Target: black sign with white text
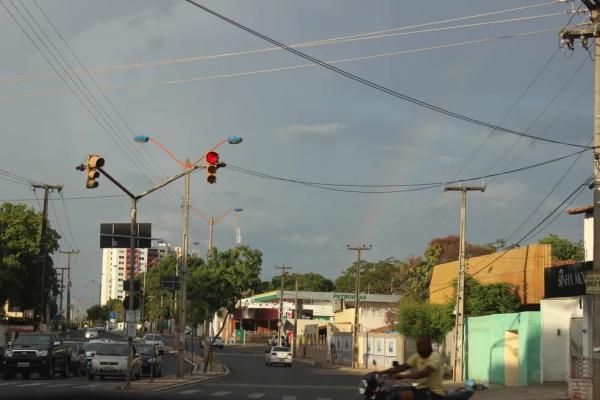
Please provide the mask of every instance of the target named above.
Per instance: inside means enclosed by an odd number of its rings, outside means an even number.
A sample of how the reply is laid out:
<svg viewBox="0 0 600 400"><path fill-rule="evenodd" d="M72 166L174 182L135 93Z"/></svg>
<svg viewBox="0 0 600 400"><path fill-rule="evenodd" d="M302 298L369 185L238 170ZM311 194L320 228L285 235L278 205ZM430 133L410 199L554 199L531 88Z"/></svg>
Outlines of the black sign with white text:
<svg viewBox="0 0 600 400"><path fill-rule="evenodd" d="M592 262L585 262L561 266L546 268L544 272L545 284L545 298L566 297L577 296L586 294L586 285L585 283L586 271L592 270Z"/></svg>

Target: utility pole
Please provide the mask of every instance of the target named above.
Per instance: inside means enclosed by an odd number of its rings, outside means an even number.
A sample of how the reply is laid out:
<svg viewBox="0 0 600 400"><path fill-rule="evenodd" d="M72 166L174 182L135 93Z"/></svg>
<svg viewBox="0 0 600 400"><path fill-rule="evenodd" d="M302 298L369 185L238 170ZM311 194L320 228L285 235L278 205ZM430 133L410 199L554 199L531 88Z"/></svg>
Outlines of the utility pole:
<svg viewBox="0 0 600 400"><path fill-rule="evenodd" d="M595 83L594 94L594 138L593 143L594 155L594 163L593 170L594 174L593 215L593 274L600 274L600 155L599 151L600 143L600 63L598 50L600 46L600 0L582 0L583 4L587 7L590 13L590 23L574 27L565 27L560 31L561 44L569 50L573 50L575 40L579 39L583 48L589 52L590 38L595 47L594 58L595 65L594 74ZM592 399L600 400L600 359L594 358L594 349L600 347L600 294L591 295L591 311L586 314L590 317L592 342L589 357L592 357L593 368L592 375Z"/></svg>
<svg viewBox="0 0 600 400"><path fill-rule="evenodd" d="M462 382L463 378L464 332L464 292L466 259L465 255L466 233L466 196L468 191L485 191L485 185L479 186L467 186L461 183L460 185L452 187L445 187L443 191L460 191L462 195L461 200L461 213L459 251L459 267L456 294L455 327L455 340L454 357L453 376L454 382Z"/></svg>
<svg viewBox="0 0 600 400"><path fill-rule="evenodd" d="M278 346L282 346L281 339L282 335L283 323L283 303L284 283L285 277L287 274L286 270L293 268L284 266L274 266L282 271L281 275L280 298L279 310L278 333Z"/></svg>
<svg viewBox="0 0 600 400"><path fill-rule="evenodd" d="M42 262L41 287L40 316L40 328L43 323L47 323L49 316L49 310L46 303L46 283L47 251L47 235L48 211L49 191L54 190L61 191L63 187L62 185L54 185L33 183L32 186L35 189L43 189L44 191L43 216L40 239L40 255Z"/></svg>
<svg viewBox="0 0 600 400"><path fill-rule="evenodd" d="M297 325L298 315L300 310L298 306L298 279L296 279L295 282L295 307L294 318L293 343L292 354L295 358L296 355L297 345Z"/></svg>
<svg viewBox="0 0 600 400"><path fill-rule="evenodd" d="M177 336L177 353L178 351L176 378L183 378L185 373L184 369L185 365L185 333L187 306L187 289L186 285L187 263L189 235L189 220L190 198L190 174L186 174L184 177L183 204L183 221L182 244L182 253L180 259L180 266L179 270L180 274L180 289L181 293L180 300L181 304L180 309L180 313ZM188 158L184 165L184 170L189 170L192 166Z"/></svg>
<svg viewBox="0 0 600 400"><path fill-rule="evenodd" d="M64 313L65 310L63 308L63 302L64 282L64 271L68 268L63 268L56 268L56 270L59 270L61 274L60 294L60 301L59 310Z"/></svg>
<svg viewBox="0 0 600 400"><path fill-rule="evenodd" d="M240 215L241 214L237 213L236 218L236 243L235 241L236 247L240 245L242 240L241 234L240 219Z"/></svg>
<svg viewBox="0 0 600 400"><path fill-rule="evenodd" d="M214 219L212 216L209 221L209 234L208 253L209 258L211 254L212 253L213 241L213 235Z"/></svg>
<svg viewBox="0 0 600 400"><path fill-rule="evenodd" d="M72 285L71 280L71 255L79 253L79 250L71 250L69 251L60 251L61 254L67 254L67 307L66 320L67 326L71 321L71 310L70 303L71 305L70 290ZM62 295L61 297L61 305L62 303Z"/></svg>
<svg viewBox="0 0 600 400"><path fill-rule="evenodd" d="M361 255L362 251L371 250L373 245L365 245L354 247L347 245L348 250L357 251L356 279L355 280L355 311L353 331L353 345L352 364L352 368L358 368L358 354L359 350L358 345L359 321L360 297L360 277Z"/></svg>

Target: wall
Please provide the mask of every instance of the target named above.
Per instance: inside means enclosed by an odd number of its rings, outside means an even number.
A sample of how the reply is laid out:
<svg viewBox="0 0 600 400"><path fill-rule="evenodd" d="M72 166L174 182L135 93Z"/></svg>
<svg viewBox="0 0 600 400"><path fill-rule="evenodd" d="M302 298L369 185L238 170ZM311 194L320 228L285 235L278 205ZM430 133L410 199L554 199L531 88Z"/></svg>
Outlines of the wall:
<svg viewBox="0 0 600 400"><path fill-rule="evenodd" d="M359 311L359 325L360 323L359 331L363 332L389 325L386 322L386 315L389 310L395 309L396 305L386 307L361 307ZM349 308L335 313L334 322L337 324L349 323L354 324L355 308Z"/></svg>
<svg viewBox="0 0 600 400"><path fill-rule="evenodd" d="M471 274L478 272L475 279L484 283L499 283L503 282L512 284L517 287L522 304L538 304L544 296L544 269L551 266L551 246L537 244L513 249L506 252L500 252L484 256L474 257L467 260L466 273ZM430 302L436 304L444 304L450 301L454 301L454 287L453 283L457 277L458 265L457 261L434 266L430 287Z"/></svg>
<svg viewBox="0 0 600 400"><path fill-rule="evenodd" d="M571 318L582 318L583 314L580 305L579 297L575 298L545 299L541 303L542 345L542 364L543 368L542 373L544 382L566 382L569 376L570 366L570 332Z"/></svg>
<svg viewBox="0 0 600 400"><path fill-rule="evenodd" d="M467 355L466 359L467 377L473 379L490 381L490 383L505 384L505 333L510 330L519 332L519 385L524 386L531 384L537 384L541 382L541 335L540 312L521 312L523 313L501 314L479 317L472 317L467 319Z"/></svg>
<svg viewBox="0 0 600 400"><path fill-rule="evenodd" d="M583 241L584 243L585 261L593 261L593 213L586 213L584 221L584 237Z"/></svg>

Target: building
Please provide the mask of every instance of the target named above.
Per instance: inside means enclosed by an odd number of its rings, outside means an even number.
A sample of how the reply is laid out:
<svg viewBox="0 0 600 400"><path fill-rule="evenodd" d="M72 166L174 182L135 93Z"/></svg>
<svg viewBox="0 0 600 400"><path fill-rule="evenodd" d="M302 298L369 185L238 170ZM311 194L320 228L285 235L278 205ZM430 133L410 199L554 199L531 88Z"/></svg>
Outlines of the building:
<svg viewBox="0 0 600 400"><path fill-rule="evenodd" d="M103 248L102 270L101 293L100 297L102 305L111 299L117 299L122 300L125 296L125 292L123 289L123 281L129 279L130 269L130 248ZM168 255L174 252L169 246L160 246L155 248L135 249L134 273L134 277L147 270L157 261L164 258Z"/></svg>

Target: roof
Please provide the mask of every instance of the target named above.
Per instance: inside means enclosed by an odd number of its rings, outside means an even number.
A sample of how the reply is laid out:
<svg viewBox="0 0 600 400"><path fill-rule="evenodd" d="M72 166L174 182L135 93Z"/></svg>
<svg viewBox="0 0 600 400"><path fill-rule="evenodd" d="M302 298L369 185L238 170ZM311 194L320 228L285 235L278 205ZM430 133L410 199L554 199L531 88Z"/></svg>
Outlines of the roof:
<svg viewBox="0 0 600 400"><path fill-rule="evenodd" d="M384 326L377 328L369 330L369 333L384 333L397 332L397 331L393 325L386 325L388 326Z"/></svg>
<svg viewBox="0 0 600 400"><path fill-rule="evenodd" d="M316 292L304 291L299 291L297 294L299 299L331 302L335 300L344 300L353 302L355 299L355 293ZM360 293L360 301L364 302L381 303L397 303L401 298L397 295L371 294ZM250 298L241 300L249 300L250 303L261 302L265 302L279 300L280 296L280 291L271 291L265 293L257 294ZM295 299L296 295L296 291L283 291L283 299Z"/></svg>
<svg viewBox="0 0 600 400"><path fill-rule="evenodd" d="M575 215L583 213L593 213L593 203L589 205L583 206L575 208L569 209L565 212L570 215Z"/></svg>

